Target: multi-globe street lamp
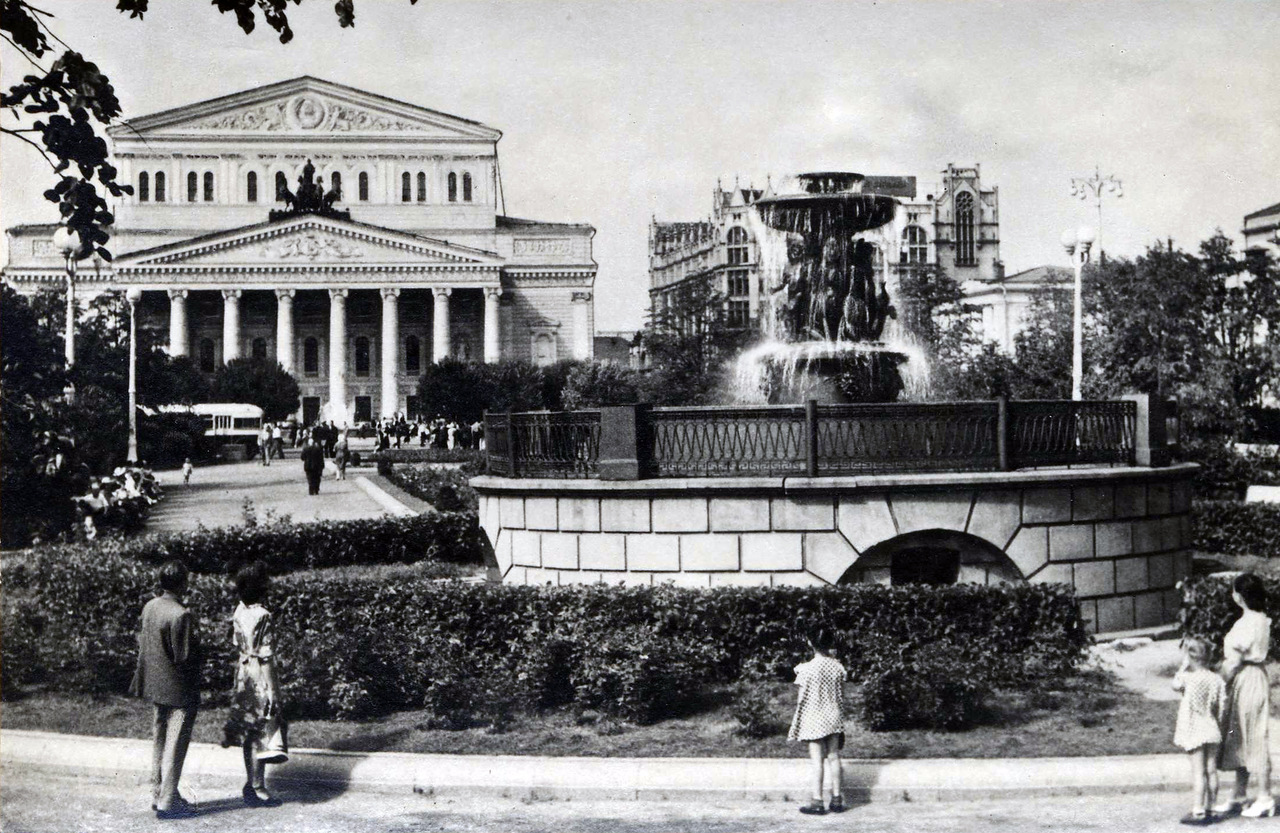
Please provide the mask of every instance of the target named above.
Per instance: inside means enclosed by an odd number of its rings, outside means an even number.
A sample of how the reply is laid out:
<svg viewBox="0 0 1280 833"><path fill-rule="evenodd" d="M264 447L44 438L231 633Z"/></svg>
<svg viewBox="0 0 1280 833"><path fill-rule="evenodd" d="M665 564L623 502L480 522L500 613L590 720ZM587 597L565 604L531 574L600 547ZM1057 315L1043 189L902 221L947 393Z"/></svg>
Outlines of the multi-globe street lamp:
<svg viewBox="0 0 1280 833"><path fill-rule="evenodd" d="M1074 273L1072 384L1072 399L1079 402L1082 398L1083 352L1082 301L1082 274L1084 265L1089 261L1090 250L1095 239L1095 231L1091 227L1082 225L1077 229L1069 229L1063 232L1060 240L1072 262Z"/></svg>
<svg viewBox="0 0 1280 833"><path fill-rule="evenodd" d="M125 296L129 306L129 354L128 387L128 433L127 462L136 465L138 458L137 422L137 405L136 366L137 362L136 347L136 308L142 297L142 290L136 287L132 287L126 291Z"/></svg>
<svg viewBox="0 0 1280 833"><path fill-rule="evenodd" d="M1091 194L1094 198L1097 215L1097 242L1100 252L1102 247L1101 237L1102 233L1102 198L1104 193L1112 194L1117 198L1123 198L1123 186L1122 181L1113 175L1102 175L1098 166L1095 166L1095 174L1091 177L1072 177L1070 194L1082 200L1086 200Z"/></svg>
<svg viewBox="0 0 1280 833"><path fill-rule="evenodd" d="M81 240L77 232L64 226L57 229L53 236L53 247L64 256L67 280L65 339L65 363L69 373L75 360L75 321L76 317L75 294L76 263L82 247ZM74 386L69 380L66 392L69 400L74 396Z"/></svg>

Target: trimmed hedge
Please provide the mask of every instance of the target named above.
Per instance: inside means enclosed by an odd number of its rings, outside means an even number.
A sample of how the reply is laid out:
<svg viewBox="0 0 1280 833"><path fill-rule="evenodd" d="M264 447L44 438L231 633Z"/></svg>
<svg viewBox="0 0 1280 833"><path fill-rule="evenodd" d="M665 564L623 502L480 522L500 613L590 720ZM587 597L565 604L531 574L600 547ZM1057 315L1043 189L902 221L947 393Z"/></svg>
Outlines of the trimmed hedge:
<svg viewBox="0 0 1280 833"><path fill-rule="evenodd" d="M473 513L448 512L409 517L392 517L308 523L281 522L199 529L195 531L106 540L82 545L59 545L36 550L38 562L64 561L78 563L114 557L150 564L178 558L194 573L226 573L237 564L256 559L264 561L274 574L299 569L389 563L413 563L426 560L471 564L483 564L477 516ZM5 569L6 589L22 587L25 581L24 568L20 562L13 571Z"/></svg>
<svg viewBox="0 0 1280 833"><path fill-rule="evenodd" d="M469 481L474 475L466 471L467 466L459 469L410 464L393 466L384 474L390 481L408 493L430 504L440 511L465 511L478 512L479 498Z"/></svg>
<svg viewBox="0 0 1280 833"><path fill-rule="evenodd" d="M454 449L412 446L412 447L392 448L373 452L370 458L376 461L383 461L393 464L416 463L466 463L477 461L483 467L484 453L475 449L459 448Z"/></svg>
<svg viewBox="0 0 1280 833"><path fill-rule="evenodd" d="M795 663L808 657L800 623L822 619L841 636L841 658L857 679L896 666L903 656L941 639L964 649L957 662L979 657L996 685L1070 674L1089 643L1071 588L1045 585L888 588L876 585L806 588L549 587L478 585L409 575L400 579L311 573L280 576L268 603L275 617L286 695L295 715L363 718L428 705L448 725L465 725L469 719L497 721L517 702L523 709L568 704L642 722L681 712L702 685L758 673L789 680ZM140 560L107 553L47 559L22 571L21 581L6 585L3 603L5 686L42 681L75 690L126 691L135 660L135 633L142 605L153 595L154 567ZM188 601L200 617L208 652L203 686L219 693L230 688L233 663L227 620L235 605L229 582L223 576L194 575Z"/></svg>
<svg viewBox="0 0 1280 833"><path fill-rule="evenodd" d="M1223 637L1239 617L1240 609L1232 599L1233 575L1211 576L1185 582L1182 587L1183 598L1179 616L1184 635L1198 637L1206 640L1220 651ZM1271 658L1280 660L1280 580L1260 576L1266 589L1268 601L1266 612L1272 621Z"/></svg>
<svg viewBox="0 0 1280 833"><path fill-rule="evenodd" d="M1192 505L1193 547L1201 552L1269 557L1280 555L1280 505L1267 503L1246 503L1234 501L1197 501Z"/></svg>

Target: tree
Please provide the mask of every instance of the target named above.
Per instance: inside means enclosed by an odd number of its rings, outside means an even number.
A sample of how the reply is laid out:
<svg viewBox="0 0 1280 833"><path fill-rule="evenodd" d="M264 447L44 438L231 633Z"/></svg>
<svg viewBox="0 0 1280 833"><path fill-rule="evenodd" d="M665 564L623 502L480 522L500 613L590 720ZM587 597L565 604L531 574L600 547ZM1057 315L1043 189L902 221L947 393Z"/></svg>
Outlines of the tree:
<svg viewBox="0 0 1280 833"><path fill-rule="evenodd" d="M462 423L478 421L486 410L497 412L538 410L545 408L546 381L543 369L525 362L509 361L494 363L469 363L450 358L429 366L419 381L418 393L421 410L429 418L441 417ZM554 391L557 400L560 392Z"/></svg>
<svg viewBox="0 0 1280 833"><path fill-rule="evenodd" d="M981 350L980 339L975 323L976 307L965 302L965 296L960 284L951 275L935 265L912 266L902 272L897 293L898 326L919 345L929 369L929 394L931 398L946 399L969 398L961 392L972 389L972 363Z"/></svg>
<svg viewBox="0 0 1280 833"><path fill-rule="evenodd" d="M646 398L656 404L685 405L712 404L725 398L728 363L760 336L756 331L729 324L726 297L707 282L694 280L689 282L671 295L668 303L660 304L653 310L643 332L643 339L652 370L645 384Z"/></svg>
<svg viewBox="0 0 1280 833"><path fill-rule="evenodd" d="M82 242L81 257L94 253L109 261L112 255L106 247L113 218L100 188L115 198L132 192L132 187L115 181L118 172L108 159L107 146L94 125L116 124L121 114L120 103L106 74L60 39L48 23L55 16L25 0L4 0L0 10L0 34L38 70L0 95L0 106L18 121L19 127L0 127L0 132L25 142L37 150L52 169L58 181L43 195L58 206L64 224L78 232ZM286 9L289 2L299 5L303 0L213 0L220 13L233 13L237 24L246 34L255 30L257 11L285 44L293 38ZM117 10L141 20L150 7L150 0L117 0ZM333 5L341 28L354 26L354 0L339 0ZM56 51L51 40L65 49L47 68L43 63Z"/></svg>
<svg viewBox="0 0 1280 833"><path fill-rule="evenodd" d="M640 397L639 375L636 371L618 365L593 362L583 362L574 367L570 373L563 394L564 409L571 410L637 403Z"/></svg>
<svg viewBox="0 0 1280 833"><path fill-rule="evenodd" d="M211 401L226 403L248 403L263 408L265 422L275 422L283 420L294 414L300 408L300 389L295 379L277 362L253 358L233 359L220 367L215 375L211 392Z"/></svg>

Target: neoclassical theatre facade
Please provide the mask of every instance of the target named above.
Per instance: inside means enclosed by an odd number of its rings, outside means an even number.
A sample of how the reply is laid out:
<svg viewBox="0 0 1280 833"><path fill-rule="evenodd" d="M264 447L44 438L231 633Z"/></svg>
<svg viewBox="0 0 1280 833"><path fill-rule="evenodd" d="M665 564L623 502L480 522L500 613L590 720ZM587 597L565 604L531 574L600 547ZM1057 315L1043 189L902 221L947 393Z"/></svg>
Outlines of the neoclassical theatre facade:
<svg viewBox="0 0 1280 833"><path fill-rule="evenodd" d="M166 332L171 354L189 357L207 374L237 356L274 357L297 377L303 394L302 419L328 417L346 423L417 410L417 383L426 364L449 356L470 361L525 360L545 365L564 358L591 358L593 347L594 228L587 224L543 222L507 216L503 210L497 147L502 132L482 124L315 78L302 77L142 117L109 131L121 181L132 183L135 194L118 201L111 242L114 264L80 260L76 277L77 293L137 287L143 291L139 325ZM3 275L21 293L65 283L65 264L51 242L55 225L33 224L8 229L10 258Z"/></svg>

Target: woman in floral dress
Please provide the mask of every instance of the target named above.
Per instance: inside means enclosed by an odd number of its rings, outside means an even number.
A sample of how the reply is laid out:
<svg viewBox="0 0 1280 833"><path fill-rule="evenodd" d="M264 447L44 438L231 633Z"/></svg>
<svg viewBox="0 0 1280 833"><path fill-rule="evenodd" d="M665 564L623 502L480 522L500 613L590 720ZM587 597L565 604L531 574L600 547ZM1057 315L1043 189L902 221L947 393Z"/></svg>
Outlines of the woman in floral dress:
<svg viewBox="0 0 1280 833"><path fill-rule="evenodd" d="M270 614L263 605L269 584L268 572L263 562L255 561L239 570L234 579L240 600L232 617L233 637L238 653L238 659L230 713L224 729L223 746L238 745L242 746L246 775L243 797L247 806L276 806L280 803L265 788L265 764L287 762L287 725L282 718L272 622Z"/></svg>

